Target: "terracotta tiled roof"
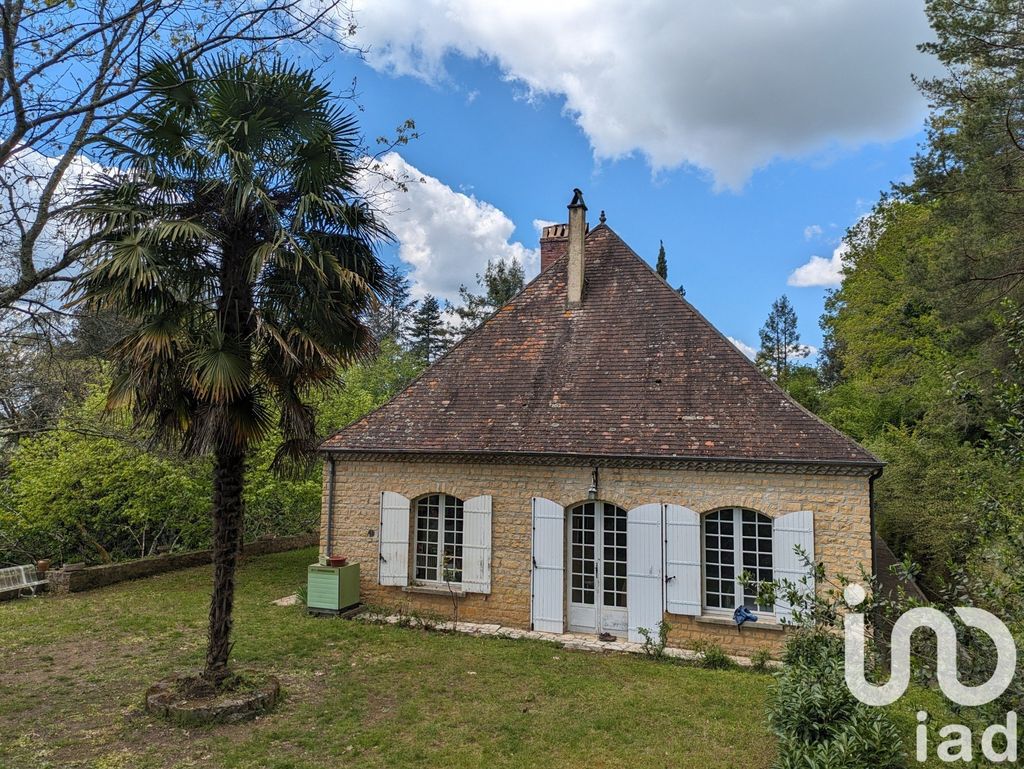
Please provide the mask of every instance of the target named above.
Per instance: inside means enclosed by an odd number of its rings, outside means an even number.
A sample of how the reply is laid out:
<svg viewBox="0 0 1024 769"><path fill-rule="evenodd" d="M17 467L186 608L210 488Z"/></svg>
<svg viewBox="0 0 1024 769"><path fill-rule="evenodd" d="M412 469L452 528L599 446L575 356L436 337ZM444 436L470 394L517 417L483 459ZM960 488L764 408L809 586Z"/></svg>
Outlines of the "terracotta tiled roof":
<svg viewBox="0 0 1024 769"><path fill-rule="evenodd" d="M878 465L870 453L802 408L759 373L755 366L670 287L606 225L599 225L586 237L586 282L582 308L566 310L566 257L556 260L511 301L387 404L328 438L322 449L360 452L513 453L585 456L764 460Z"/></svg>

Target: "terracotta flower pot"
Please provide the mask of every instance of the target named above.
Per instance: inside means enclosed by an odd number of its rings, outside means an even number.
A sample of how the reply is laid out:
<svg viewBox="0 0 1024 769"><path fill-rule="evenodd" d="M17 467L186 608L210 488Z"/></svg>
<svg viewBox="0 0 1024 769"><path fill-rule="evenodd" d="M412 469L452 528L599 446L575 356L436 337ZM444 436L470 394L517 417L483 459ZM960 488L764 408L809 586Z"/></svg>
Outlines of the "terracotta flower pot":
<svg viewBox="0 0 1024 769"><path fill-rule="evenodd" d="M36 570L38 574L43 574L49 570L51 563L50 559L43 559L36 562Z"/></svg>

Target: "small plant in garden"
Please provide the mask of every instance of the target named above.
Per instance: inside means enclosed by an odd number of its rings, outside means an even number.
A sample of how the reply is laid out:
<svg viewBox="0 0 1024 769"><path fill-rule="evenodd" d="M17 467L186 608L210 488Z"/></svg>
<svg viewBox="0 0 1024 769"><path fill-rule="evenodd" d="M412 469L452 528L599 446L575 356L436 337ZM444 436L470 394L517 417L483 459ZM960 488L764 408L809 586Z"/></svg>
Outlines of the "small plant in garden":
<svg viewBox="0 0 1024 769"><path fill-rule="evenodd" d="M302 583L297 589L296 593L299 603L303 606L308 606L308 586L306 583Z"/></svg>
<svg viewBox="0 0 1024 769"><path fill-rule="evenodd" d="M416 622L413 614L409 612L408 607L403 605L398 607L395 612L396 622L396 626L403 628L412 628Z"/></svg>
<svg viewBox="0 0 1024 769"><path fill-rule="evenodd" d="M703 667L710 669L727 669L733 667L733 662L719 645L709 641L702 640L695 643L694 648L698 655L699 664Z"/></svg>
<svg viewBox="0 0 1024 769"><path fill-rule="evenodd" d="M426 610L421 610L412 614L414 624L423 630L432 631L439 629L444 623L444 619L440 613Z"/></svg>
<svg viewBox="0 0 1024 769"><path fill-rule="evenodd" d="M455 591L452 584L452 578L454 575L453 557L449 554L445 554L442 559L442 571L452 604L452 623L453 629L457 626L459 619L459 597Z"/></svg>
<svg viewBox="0 0 1024 769"><path fill-rule="evenodd" d="M656 639L650 629L643 627L637 628L638 632L644 639L642 647L644 653L648 656L659 660L663 658L671 626L667 621L661 620L658 625L658 634Z"/></svg>
<svg viewBox="0 0 1024 769"><path fill-rule="evenodd" d="M769 650L761 649L755 652L751 657L751 668L757 672L766 672L772 659Z"/></svg>

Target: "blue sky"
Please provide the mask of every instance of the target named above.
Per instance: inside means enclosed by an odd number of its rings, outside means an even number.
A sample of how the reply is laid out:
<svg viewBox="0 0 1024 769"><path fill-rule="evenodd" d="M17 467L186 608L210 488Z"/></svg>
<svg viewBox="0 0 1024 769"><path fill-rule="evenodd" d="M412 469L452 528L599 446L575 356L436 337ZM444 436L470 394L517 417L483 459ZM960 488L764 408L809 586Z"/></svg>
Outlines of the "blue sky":
<svg viewBox="0 0 1024 769"><path fill-rule="evenodd" d="M913 49L929 32L917 3L827 0L818 3L726 1L712 11L649 0L627 18L606 4L569 3L549 24L577 31L577 40L563 32L538 34L538 23L552 14L543 4L507 6L461 0L378 0L355 14L368 56L334 55L327 73L341 88L357 77L364 130L369 137L391 134L406 117L414 119L421 136L388 158L389 168L415 179L408 194L390 196L391 222L401 244L388 255L407 264L418 291L453 297L459 282L471 282L492 255L519 259L536 274L537 221L563 221L573 186L583 188L592 223L604 209L610 225L640 254L653 263L662 238L667 249L670 282L686 286L687 296L723 333L752 347L772 301L785 292L797 310L803 342L820 346L818 322L827 288L836 285L838 258L833 255L846 228L865 213L892 181L908 176L926 109L909 81L910 72L926 73L931 65Z"/></svg>

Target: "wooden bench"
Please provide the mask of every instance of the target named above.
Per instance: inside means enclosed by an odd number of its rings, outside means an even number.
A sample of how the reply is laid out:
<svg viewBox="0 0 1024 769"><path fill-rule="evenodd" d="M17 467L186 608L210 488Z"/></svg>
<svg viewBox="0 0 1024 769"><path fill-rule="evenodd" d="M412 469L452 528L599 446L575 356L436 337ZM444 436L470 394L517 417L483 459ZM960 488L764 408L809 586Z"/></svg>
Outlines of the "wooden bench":
<svg viewBox="0 0 1024 769"><path fill-rule="evenodd" d="M20 596L27 590L34 596L38 587L47 584L47 580L39 578L35 565L25 565L4 568L0 569L0 594L15 593Z"/></svg>

